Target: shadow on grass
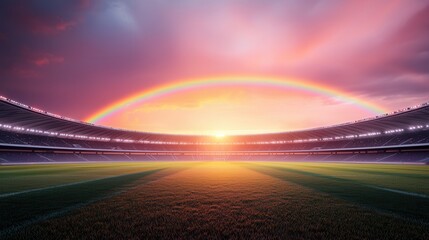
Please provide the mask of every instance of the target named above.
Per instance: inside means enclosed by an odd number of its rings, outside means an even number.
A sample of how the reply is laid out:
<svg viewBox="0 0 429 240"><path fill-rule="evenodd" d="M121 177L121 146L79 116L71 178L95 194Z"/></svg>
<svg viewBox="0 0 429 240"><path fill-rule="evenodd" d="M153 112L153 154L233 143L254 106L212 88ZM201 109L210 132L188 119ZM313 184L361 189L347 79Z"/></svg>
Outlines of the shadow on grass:
<svg viewBox="0 0 429 240"><path fill-rule="evenodd" d="M86 205L120 193L131 187L133 183L145 177L163 170L163 168L130 174L122 175L86 182L79 184L41 190L4 198L0 198L0 238L12 234L22 228L41 221L54 217L60 216L68 212Z"/></svg>
<svg viewBox="0 0 429 240"><path fill-rule="evenodd" d="M429 181L429 175L424 173L423 174L417 173L410 173L392 172L376 170L371 170L359 169L349 168L337 166L311 166L307 165L304 167L308 167L316 169L318 168L323 169L324 169L347 172L360 173L376 175L389 176L395 177L412 178L418 179L427 180Z"/></svg>
<svg viewBox="0 0 429 240"><path fill-rule="evenodd" d="M253 166L248 168L253 170L279 179L297 184L321 192L367 207L370 209L390 214L399 217L413 220L425 224L429 224L429 199L421 197L386 191L369 185L365 185L357 181L320 174L313 172L298 170L285 167Z"/></svg>

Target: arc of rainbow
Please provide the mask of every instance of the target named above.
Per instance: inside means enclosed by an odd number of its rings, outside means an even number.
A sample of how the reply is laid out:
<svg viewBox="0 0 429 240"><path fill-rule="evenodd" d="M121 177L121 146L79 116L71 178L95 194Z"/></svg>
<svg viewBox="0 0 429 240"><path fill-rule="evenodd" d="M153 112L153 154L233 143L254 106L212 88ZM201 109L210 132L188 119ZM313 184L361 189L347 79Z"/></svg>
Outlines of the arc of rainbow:
<svg viewBox="0 0 429 240"><path fill-rule="evenodd" d="M361 108L374 114L380 114L388 111L382 107L367 101L355 97L350 94L328 86L312 82L295 79L284 79L272 77L267 77L225 76L223 77L207 78L191 79L172 83L144 90L128 97L119 100L110 104L91 115L85 121L92 123L96 123L112 115L127 106L147 101L164 96L188 90L193 90L202 88L224 86L236 86L240 85L251 86L272 87L288 89L294 89L329 97L333 97L341 101L352 103Z"/></svg>

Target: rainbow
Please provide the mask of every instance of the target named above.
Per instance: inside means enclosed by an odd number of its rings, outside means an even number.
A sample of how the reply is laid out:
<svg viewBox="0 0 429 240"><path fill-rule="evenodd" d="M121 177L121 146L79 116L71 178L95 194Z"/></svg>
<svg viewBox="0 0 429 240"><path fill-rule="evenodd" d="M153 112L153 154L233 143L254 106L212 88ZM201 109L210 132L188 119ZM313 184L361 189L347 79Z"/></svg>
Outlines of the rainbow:
<svg viewBox="0 0 429 240"><path fill-rule="evenodd" d="M96 123L114 114L127 106L149 101L154 99L184 91L195 90L203 88L214 87L243 86L272 87L286 89L292 89L304 91L313 94L334 98L340 101L352 103L361 108L374 114L380 114L388 111L382 107L364 100L357 98L352 95L340 90L320 84L296 79L285 79L273 77L222 76L222 77L191 79L175 82L145 90L142 91L130 96L119 100L101 109L84 120L91 123Z"/></svg>

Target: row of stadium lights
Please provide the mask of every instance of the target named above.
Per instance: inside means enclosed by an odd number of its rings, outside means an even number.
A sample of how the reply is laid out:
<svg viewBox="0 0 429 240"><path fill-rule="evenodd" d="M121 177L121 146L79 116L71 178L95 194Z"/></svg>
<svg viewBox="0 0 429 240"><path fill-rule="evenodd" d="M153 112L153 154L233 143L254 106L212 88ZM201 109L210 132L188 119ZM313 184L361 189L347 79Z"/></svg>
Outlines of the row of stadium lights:
<svg viewBox="0 0 429 240"><path fill-rule="evenodd" d="M111 141L115 142L132 143L155 144L163 144L186 145L221 145L226 143L212 142L175 142L157 141L141 140L123 139L117 138L113 139L104 137L93 137L89 136L55 132L51 131L45 131L36 129L14 126L6 124L0 124L0 128L20 132L25 132L44 135L49 136L55 136L64 138L68 138L84 140L88 140L109 142ZM230 144L240 145L249 144L274 144L297 143L303 143L312 142L327 141L347 139L361 138L382 135L382 132L371 132L362 134L331 137L319 138L304 139L271 141L243 142L239 142L227 143ZM413 131L414 130L429 129L429 124L425 125L420 125L412 126L408 127L408 130ZM390 130L384 131L384 134L392 134L404 132L404 129L394 129Z"/></svg>
<svg viewBox="0 0 429 240"><path fill-rule="evenodd" d="M425 102L425 103L420 104L410 107L405 108L388 113L386 113L372 117L356 120L352 122L349 122L338 124L325 127L322 128L325 128L339 126L347 125L352 123L356 123L363 122L371 120L376 119L383 117L394 115L405 112L420 108L429 105L429 102Z"/></svg>
<svg viewBox="0 0 429 240"><path fill-rule="evenodd" d="M0 95L0 100L6 101L15 105L43 114L53 117L70 121L95 126L94 124L81 121L66 117L61 116L57 114L52 113L33 107L5 97ZM425 103L419 104L414 106L387 113L373 117L363 119L336 125L328 126L330 127L346 125L351 123L355 123L367 121L375 119L382 117L393 115L404 112L420 108L429 105L429 101ZM309 142L314 141L320 141L320 139L308 139L304 140L300 140L286 141L288 142L301 141L305 141ZM422 124L417 126L411 126L407 129L412 130L424 128ZM338 139L343 139L342 135L342 137L324 138L328 140ZM397 129L393 130L385 131L385 133L395 133ZM118 139L114 139L120 141L133 141L135 140ZM353 135L354 137L351 137L352 135L348 137L351 138L357 137ZM106 128L115 129L110 127L103 127ZM285 141L281 141L279 142L286 143ZM427 129L429 125L426 125ZM166 142L161 142L164 144ZM398 132L404 131L403 130ZM110 140L105 141L111 141ZM328 127L323 127L326 128Z"/></svg>
<svg viewBox="0 0 429 240"><path fill-rule="evenodd" d="M0 124L0 127L17 131L24 131L32 133L69 138L100 141L109 141L129 143L161 144L184 144L182 145L193 144L204 145L223 144L220 142L199 142L195 143L187 142L176 142L154 141L143 140L121 139L118 138L114 139L102 137L93 137L89 136L55 132L19 127L13 127L10 125L4 125ZM286 140L274 141L241 142L235 142L231 144L238 144L236 145L247 144L273 144L296 143L327 141L347 139L352 139L362 137L367 137L381 135L381 132L372 132L364 134L331 137L304 139L300 139L285 141ZM88 123L83 122L44 111L40 109L33 107L27 105L5 97L0 95L0 99L21 107L26 108L39 113L70 121L88 124ZM429 105L429 103L424 103L415 106L388 113L372 118L368 118L356 121L355 122L360 122L391 115L415 109ZM429 124L427 125L417 125L408 127L408 130L416 130L425 128L429 128ZM394 129L385 131L384 134L400 133L404 131L404 129ZM344 125L345 124L340 124L336 126Z"/></svg>
<svg viewBox="0 0 429 240"><path fill-rule="evenodd" d="M33 107L27 105L16 101L5 97L4 96L0 96L0 99L8 102L21 107L24 108L31 110L35 112L44 114L49 116L66 120L70 121L83 123L83 122L70 118L61 116L57 114L51 113L37 108Z"/></svg>
<svg viewBox="0 0 429 240"><path fill-rule="evenodd" d="M122 139L116 138L114 139L102 137L94 137L82 135L63 133L56 132L50 131L45 131L36 129L19 127L6 124L0 124L0 128L11 130L19 132L25 132L43 135L50 136L56 136L66 138L78 139L82 140L86 140L103 141L107 142L112 141L116 142L133 143L137 143L160 144L190 144L192 143L179 142L181 143L175 142L152 141L143 140L135 141L137 140L127 139Z"/></svg>
<svg viewBox="0 0 429 240"><path fill-rule="evenodd" d="M423 125L418 125L416 126L411 126L410 125L409 130L413 130L425 128L424 127ZM429 125L426 125L426 129L427 127L428 129Z"/></svg>

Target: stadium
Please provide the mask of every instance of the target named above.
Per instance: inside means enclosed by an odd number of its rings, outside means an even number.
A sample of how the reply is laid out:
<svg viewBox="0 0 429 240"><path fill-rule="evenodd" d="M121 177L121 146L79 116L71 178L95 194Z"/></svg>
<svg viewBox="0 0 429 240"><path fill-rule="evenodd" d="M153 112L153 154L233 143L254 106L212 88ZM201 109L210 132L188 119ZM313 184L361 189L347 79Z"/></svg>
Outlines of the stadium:
<svg viewBox="0 0 429 240"><path fill-rule="evenodd" d="M179 135L131 131L95 125L44 111L5 97L0 97L0 210L0 239L110 238L114 239L145 238L236 238L349 239L350 234L359 239L427 239L428 233L429 206L427 165L429 161L429 104L423 104L374 117L326 127L278 133L228 136Z"/></svg>
<svg viewBox="0 0 429 240"><path fill-rule="evenodd" d="M152 1L130 0L29 0L25 1L3 0L0 6L0 240L49 239L187 239L390 240L429 240L429 1L287 0Z"/></svg>
<svg viewBox="0 0 429 240"><path fill-rule="evenodd" d="M1 150L0 161L5 164L48 162L81 162L104 161L140 161L220 160L314 161L399 163L420 164L429 163L429 104L427 103L375 117L337 125L299 131L268 134L229 136L225 139L217 139L211 136L174 135L131 131L104 127L90 124L54 114L0 96L0 106Z"/></svg>

